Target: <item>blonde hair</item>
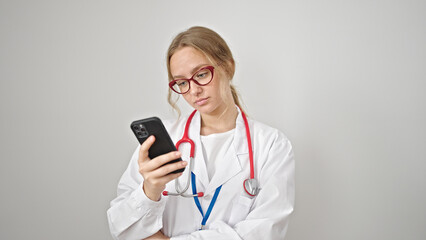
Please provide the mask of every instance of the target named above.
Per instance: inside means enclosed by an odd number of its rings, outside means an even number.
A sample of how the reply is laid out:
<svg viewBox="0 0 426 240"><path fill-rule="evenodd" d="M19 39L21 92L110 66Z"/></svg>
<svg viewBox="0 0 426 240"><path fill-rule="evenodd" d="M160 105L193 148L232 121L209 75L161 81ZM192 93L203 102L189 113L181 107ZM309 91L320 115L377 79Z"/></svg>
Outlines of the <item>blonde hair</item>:
<svg viewBox="0 0 426 240"><path fill-rule="evenodd" d="M191 47L203 53L213 63L224 70L229 80L229 84L233 99L236 105L242 109L238 93L235 87L231 82L235 72L235 62L231 52L228 46L221 36L212 30L204 27L194 26L185 31L178 34L173 40L169 47L167 54L167 68L169 81L173 80L170 68L170 59L176 51L184 47ZM178 96L175 100L172 96L172 90L169 88L168 97L168 101L174 110L180 115L180 110L177 105Z"/></svg>

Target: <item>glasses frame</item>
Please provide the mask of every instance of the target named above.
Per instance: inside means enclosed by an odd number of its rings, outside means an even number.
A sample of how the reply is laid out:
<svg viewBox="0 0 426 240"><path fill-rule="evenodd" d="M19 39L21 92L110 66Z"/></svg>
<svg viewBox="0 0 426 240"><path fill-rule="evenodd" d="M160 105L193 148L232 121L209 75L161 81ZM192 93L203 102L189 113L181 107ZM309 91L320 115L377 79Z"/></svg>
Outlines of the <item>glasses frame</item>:
<svg viewBox="0 0 426 240"><path fill-rule="evenodd" d="M205 86L207 85L213 80L214 76L214 67L212 66L206 66L201 68L194 73L190 79L176 79L170 82L169 83L169 87L175 92L179 94L183 94L188 93L191 87L191 81L194 81L197 85L201 86ZM205 84L201 84L196 80L193 77L201 71L206 69L208 69L211 73L212 74L211 78L209 82ZM189 86L187 91L181 93L175 90L173 87L176 83L177 81L181 81L183 80L188 81Z"/></svg>

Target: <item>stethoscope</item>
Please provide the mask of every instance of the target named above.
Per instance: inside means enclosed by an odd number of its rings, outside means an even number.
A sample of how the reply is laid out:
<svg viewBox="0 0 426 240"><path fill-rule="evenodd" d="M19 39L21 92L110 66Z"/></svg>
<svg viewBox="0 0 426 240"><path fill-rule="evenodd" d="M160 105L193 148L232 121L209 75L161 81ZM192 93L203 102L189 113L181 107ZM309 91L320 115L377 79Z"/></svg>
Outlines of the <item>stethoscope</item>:
<svg viewBox="0 0 426 240"><path fill-rule="evenodd" d="M178 178L175 181L175 185L176 193L165 191L163 193L164 196L171 196L194 197L195 201L198 202L198 197L203 197L205 193L196 191L195 180L195 174L193 173L194 163L194 155L195 145L193 141L188 137L189 127L192 119L196 112L196 110L194 110L189 117L186 123L184 133L182 138L178 141L176 145L176 149L179 149L179 146L183 143L190 143L190 158L189 169L191 174L188 174L187 183L185 187L181 189ZM243 183L244 191L251 196L256 196L260 189L259 185L257 181L254 177L254 171L253 154L252 145L249 126L246 116L242 110L240 109L245 126L248 145L250 164L250 178L245 180ZM222 186L217 188L215 193L212 199L213 205ZM187 194L185 193L188 189L191 181L192 179L192 194Z"/></svg>

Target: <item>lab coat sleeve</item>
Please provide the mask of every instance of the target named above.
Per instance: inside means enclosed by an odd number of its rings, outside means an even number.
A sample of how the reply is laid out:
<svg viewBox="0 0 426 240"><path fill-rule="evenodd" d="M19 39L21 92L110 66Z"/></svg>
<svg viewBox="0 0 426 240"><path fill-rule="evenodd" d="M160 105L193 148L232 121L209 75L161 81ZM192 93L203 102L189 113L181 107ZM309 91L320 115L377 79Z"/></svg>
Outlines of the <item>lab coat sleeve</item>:
<svg viewBox="0 0 426 240"><path fill-rule="evenodd" d="M293 211L294 203L294 170L294 157L290 141L281 133L278 133L274 141L269 150L267 158L261 165L258 177L260 185L262 189L254 200L250 212L246 218L232 226L222 221L213 222L208 230L197 231L187 235L172 237L171 240L215 239L242 239L247 240L270 239L284 239L288 227L289 217Z"/></svg>
<svg viewBox="0 0 426 240"><path fill-rule="evenodd" d="M107 212L108 220L111 233L114 239L124 239L128 240L133 239L143 239L152 235L159 231L162 227L162 217L167 199L162 198L157 202L150 200L145 194L142 187L143 185L143 179L138 170L138 162L139 148L138 146L132 157L128 167L122 176L119 182L117 192L117 197L111 201L110 206Z"/></svg>

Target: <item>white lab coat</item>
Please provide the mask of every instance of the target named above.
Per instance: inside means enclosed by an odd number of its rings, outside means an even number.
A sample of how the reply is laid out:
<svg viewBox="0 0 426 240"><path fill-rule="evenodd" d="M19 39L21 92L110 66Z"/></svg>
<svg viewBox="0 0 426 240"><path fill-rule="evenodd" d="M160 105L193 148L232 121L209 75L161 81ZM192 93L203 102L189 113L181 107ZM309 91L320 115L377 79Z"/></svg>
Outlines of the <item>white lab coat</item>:
<svg viewBox="0 0 426 240"><path fill-rule="evenodd" d="M249 123L253 145L255 177L259 182L261 189L257 197L250 197L243 188L243 181L250 177L250 168L245 126L241 114L237 117L233 143L233 147L226 158L215 160L220 162L212 179L209 181L200 141L200 116L197 111L190 125L189 136L195 143L195 149L194 172L196 176L197 192L204 192L204 197L199 199L204 213L206 212L216 188L223 185L204 230L199 231L202 217L194 202L193 198L170 196L166 197L162 196L160 201L156 202L147 198L142 188L143 179L138 170L138 162L139 147L135 150L128 167L121 178L118 185L117 196L111 203L111 207L107 212L110 230L115 239L138 240L148 237L160 230L167 236L177 239L242 239L249 240L269 239L273 240L283 239L286 233L290 214L293 212L294 200L294 158L291 144L287 138L279 131L249 118ZM173 122L165 121L164 123L172 139L175 143L182 137L187 117L183 117ZM178 150L183 153L183 157L185 161L190 144L185 144ZM166 191L175 192L175 184L173 180L166 185ZM186 182L187 167L180 181L182 188ZM191 186L186 193L192 194Z"/></svg>

